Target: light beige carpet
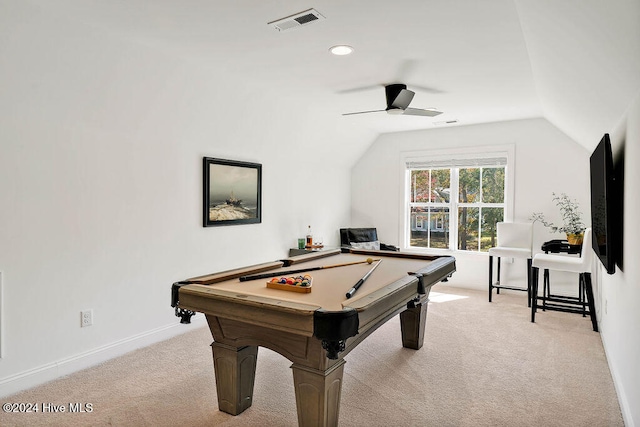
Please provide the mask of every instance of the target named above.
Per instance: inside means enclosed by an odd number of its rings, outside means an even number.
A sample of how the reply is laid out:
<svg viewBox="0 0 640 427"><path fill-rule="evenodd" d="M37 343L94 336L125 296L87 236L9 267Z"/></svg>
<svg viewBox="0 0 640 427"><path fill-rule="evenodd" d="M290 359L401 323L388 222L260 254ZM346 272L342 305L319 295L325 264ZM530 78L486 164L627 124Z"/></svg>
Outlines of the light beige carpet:
<svg viewBox="0 0 640 427"><path fill-rule="evenodd" d="M419 352L402 348L398 317L388 322L347 356L341 402L340 426L623 426L623 421L599 334L592 331L590 320L579 315L555 312L539 312L535 325L531 323L523 292L502 293L488 304L486 293L436 285L428 311L425 344ZM25 414L0 413L0 426L296 426L297 420L290 362L274 352L261 348L259 352L253 407L235 417L218 411L208 328L199 327L181 336L131 353L103 364L1 400L5 402L39 403L41 412ZM67 404L71 402L92 403L91 413L42 413L42 403Z"/></svg>

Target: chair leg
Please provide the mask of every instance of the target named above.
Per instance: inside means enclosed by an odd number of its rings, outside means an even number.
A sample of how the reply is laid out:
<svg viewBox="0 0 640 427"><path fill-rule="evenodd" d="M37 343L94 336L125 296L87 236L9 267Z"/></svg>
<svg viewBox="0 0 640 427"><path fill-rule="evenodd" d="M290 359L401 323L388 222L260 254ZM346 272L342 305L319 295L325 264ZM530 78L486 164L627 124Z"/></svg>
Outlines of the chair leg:
<svg viewBox="0 0 640 427"><path fill-rule="evenodd" d="M501 272L501 257L497 257L497 284L500 285L501 277L500 278ZM496 288L496 293L499 294L500 294L500 288Z"/></svg>
<svg viewBox="0 0 640 427"><path fill-rule="evenodd" d="M586 318L586 311L587 303L585 297L585 286L584 281L585 283L584 276L580 274L579 279L578 300L579 302L582 306L582 316Z"/></svg>
<svg viewBox="0 0 640 427"><path fill-rule="evenodd" d="M593 330L597 332L599 331L598 328L595 309L594 299L591 278L591 273L587 272L581 274L583 280L586 293L586 297L589 308L590 316L592 324Z"/></svg>
<svg viewBox="0 0 640 427"><path fill-rule="evenodd" d="M543 311L546 311L547 297L551 296L550 295L550 274L548 269L544 269L543 276L543 298L542 307Z"/></svg>
<svg viewBox="0 0 640 427"><path fill-rule="evenodd" d="M527 262L527 289L528 307L531 307L532 292L531 281L531 277L532 259L528 257Z"/></svg>
<svg viewBox="0 0 640 427"><path fill-rule="evenodd" d="M489 258L489 302L492 302L493 281L493 256L490 255Z"/></svg>
<svg viewBox="0 0 640 427"><path fill-rule="evenodd" d="M531 322L535 324L535 317L537 306L538 285L539 269L538 267L532 267L531 270L532 295L531 298Z"/></svg>

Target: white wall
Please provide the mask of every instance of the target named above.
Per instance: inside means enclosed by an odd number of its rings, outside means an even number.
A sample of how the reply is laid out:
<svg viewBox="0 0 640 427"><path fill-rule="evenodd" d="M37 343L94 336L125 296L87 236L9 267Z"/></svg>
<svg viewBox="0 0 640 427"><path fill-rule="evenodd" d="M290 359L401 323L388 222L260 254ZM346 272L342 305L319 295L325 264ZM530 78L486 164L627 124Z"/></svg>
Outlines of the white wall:
<svg viewBox="0 0 640 427"><path fill-rule="evenodd" d="M401 169L400 155L405 151L453 149L467 147L492 146L506 144L515 146L515 193L513 221L526 221L533 212L542 211L552 222L561 223L558 210L552 200L552 192L565 193L579 201L585 222L589 223L589 153L544 119L532 119L479 125L453 127L422 131L385 134L379 137L354 167L352 173L352 221L354 226L377 226L380 240L386 243L399 244L401 193ZM486 254L456 252L457 270L449 284L484 289L488 286L488 259ZM505 280L523 280L526 269L525 261L516 260L512 266L505 264ZM540 248L541 243L552 237L563 237L550 234L548 230L536 223L534 235L534 248ZM563 275L555 280L566 280Z"/></svg>
<svg viewBox="0 0 640 427"><path fill-rule="evenodd" d="M640 367L638 363L640 359L640 311L638 307L640 300L640 267L637 244L640 240L640 224L637 220L640 216L640 169L637 165L640 161L640 93L635 99L621 123L611 132L612 146L615 162L619 165L623 157L624 169L624 227L623 270L616 268L615 275L609 275L601 268L602 285L601 289L603 309L600 323L602 336L609 363L623 411L626 426L640 426Z"/></svg>
<svg viewBox="0 0 640 427"><path fill-rule="evenodd" d="M51 17L23 2L4 3L0 15L0 204L0 272L3 282L0 375L0 396L175 333L189 330L178 323L169 304L171 282L215 271L282 258L310 223L329 245L339 243L338 228L349 222L349 167L359 153L352 130L324 126L322 113L244 81L238 81L221 67L203 68L198 62L167 56L160 50L122 40L102 29ZM263 224L212 228L202 228L202 158L208 156L263 163ZM94 309L94 326L80 329L80 310ZM340 158L327 151L324 140L344 141Z"/></svg>

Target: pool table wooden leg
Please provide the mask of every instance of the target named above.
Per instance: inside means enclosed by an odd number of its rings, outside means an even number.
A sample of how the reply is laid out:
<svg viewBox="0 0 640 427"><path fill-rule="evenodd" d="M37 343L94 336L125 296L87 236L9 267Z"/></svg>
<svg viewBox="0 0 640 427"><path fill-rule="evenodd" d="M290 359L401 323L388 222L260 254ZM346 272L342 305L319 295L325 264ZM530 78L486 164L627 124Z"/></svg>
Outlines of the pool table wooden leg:
<svg viewBox="0 0 640 427"><path fill-rule="evenodd" d="M218 402L219 410L234 415L238 415L251 406L253 393L258 347L256 346L248 346L237 348L215 342L212 345Z"/></svg>
<svg viewBox="0 0 640 427"><path fill-rule="evenodd" d="M428 298L424 297L420 301L410 303L410 307L406 310L400 313L400 317L403 347L419 350L423 346L427 312L428 302Z"/></svg>
<svg viewBox="0 0 640 427"><path fill-rule="evenodd" d="M325 427L338 425L338 420L343 372L345 360L341 360L326 370L319 370L297 364L292 364L298 419L299 427L316 426L321 426Z"/></svg>

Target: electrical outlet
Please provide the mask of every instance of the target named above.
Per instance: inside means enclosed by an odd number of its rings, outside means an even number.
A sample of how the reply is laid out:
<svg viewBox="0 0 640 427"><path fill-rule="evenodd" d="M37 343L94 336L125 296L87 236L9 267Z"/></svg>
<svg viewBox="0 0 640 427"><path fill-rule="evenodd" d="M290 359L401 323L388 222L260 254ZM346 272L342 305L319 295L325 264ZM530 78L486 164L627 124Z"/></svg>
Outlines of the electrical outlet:
<svg viewBox="0 0 640 427"><path fill-rule="evenodd" d="M93 324L93 310L83 310L85 311L81 311L81 327L85 327L90 326Z"/></svg>

